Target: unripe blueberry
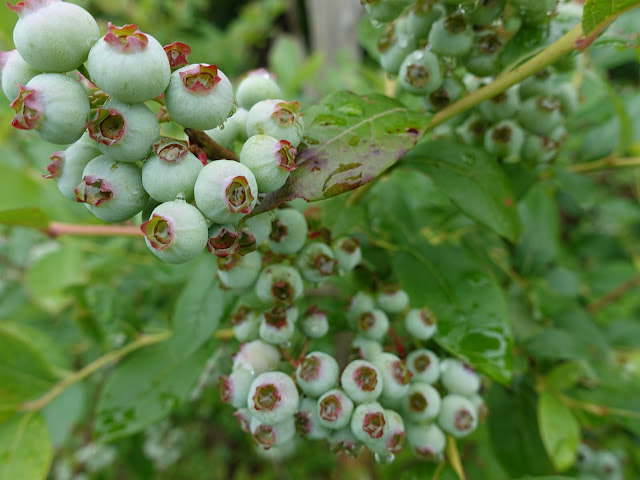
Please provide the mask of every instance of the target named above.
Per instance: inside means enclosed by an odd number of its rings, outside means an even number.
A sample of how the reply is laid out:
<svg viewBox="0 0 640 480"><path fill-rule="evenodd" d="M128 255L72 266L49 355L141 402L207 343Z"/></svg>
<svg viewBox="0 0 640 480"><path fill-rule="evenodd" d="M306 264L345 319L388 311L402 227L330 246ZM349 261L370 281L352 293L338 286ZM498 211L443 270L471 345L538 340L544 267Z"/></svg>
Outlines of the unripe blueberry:
<svg viewBox="0 0 640 480"><path fill-rule="evenodd" d="M205 133L215 141L222 146L229 149L233 149L237 139L243 141L247 139L246 128L246 122L248 115L248 110L239 107L234 114L228 118L226 120L223 124L219 125L212 129L205 130Z"/></svg>
<svg viewBox="0 0 640 480"><path fill-rule="evenodd" d="M328 333L329 329L328 315L326 311L320 311L315 305L310 307L302 318L299 325L301 330L307 337L314 338L320 338L324 336Z"/></svg>
<svg viewBox="0 0 640 480"><path fill-rule="evenodd" d="M194 185L203 166L199 159L192 153L188 151L186 142L170 138L164 137L153 145L153 153L147 158L142 168L142 181L145 189L153 199L163 202L174 200L180 193L188 202L194 198Z"/></svg>
<svg viewBox="0 0 640 480"><path fill-rule="evenodd" d="M90 110L89 100L83 87L75 80L65 75L56 73L45 73L34 76L25 86L19 85L19 96L10 105L16 112L11 124L16 128L25 130L32 129L44 140L56 144L69 144L78 140L84 133Z"/></svg>
<svg viewBox="0 0 640 480"><path fill-rule="evenodd" d="M514 163L519 161L521 152L525 137L524 131L515 121L509 120L504 120L495 124L485 132L484 148L490 153L495 155L505 163Z"/></svg>
<svg viewBox="0 0 640 480"><path fill-rule="evenodd" d="M296 300L301 297L304 289L302 278L296 269L285 265L277 264L266 267L260 274L256 283L256 293L259 299L266 304L274 305L289 306Z"/></svg>
<svg viewBox="0 0 640 480"><path fill-rule="evenodd" d="M224 403L228 403L236 408L241 408L246 406L249 389L255 377L254 373L244 368L239 368L227 375L220 375L218 387L220 392L221 399Z"/></svg>
<svg viewBox="0 0 640 480"><path fill-rule="evenodd" d="M412 381L433 384L440 378L440 361L438 356L430 350L424 349L417 349L410 352L407 356L407 367L413 374Z"/></svg>
<svg viewBox="0 0 640 480"><path fill-rule="evenodd" d="M431 111L438 111L448 106L452 103L461 98L466 92L466 88L463 82L459 79L455 77L446 77L440 87L425 97L425 107Z"/></svg>
<svg viewBox="0 0 640 480"><path fill-rule="evenodd" d="M496 122L514 117L518 112L520 108L520 102L519 98L518 87L515 86L481 103L478 108L482 114L486 118L491 122Z"/></svg>
<svg viewBox="0 0 640 480"><path fill-rule="evenodd" d="M375 356L371 361L380 371L382 382L382 387L381 398L383 402L394 402L406 396L409 389L409 383L412 376L411 372L407 369L406 362L395 355L387 352L382 352Z"/></svg>
<svg viewBox="0 0 640 480"><path fill-rule="evenodd" d="M255 176L258 186L260 192L272 192L282 187L288 178L290 172L296 168L295 161L297 151L290 143L285 140L279 140L267 135L254 135L245 142L239 155L240 162L251 170Z"/></svg>
<svg viewBox="0 0 640 480"><path fill-rule="evenodd" d="M363 445L355 436L352 431L350 426L330 432L328 439L331 451L335 454L345 454L355 459L362 450Z"/></svg>
<svg viewBox="0 0 640 480"><path fill-rule="evenodd" d="M271 225L271 232L268 239L268 244L271 250L279 254L289 254L296 253L302 249L307 238L308 228L306 219L300 211L290 208L276 210Z"/></svg>
<svg viewBox="0 0 640 480"><path fill-rule="evenodd" d="M236 100L239 106L247 110L260 101L270 99L282 97L282 92L273 75L264 69L257 69L249 72L240 82L236 90Z"/></svg>
<svg viewBox="0 0 640 480"><path fill-rule="evenodd" d="M291 440L283 443L280 443L266 450L257 446L256 447L255 452L259 457L272 463L281 463L295 454L298 445L295 435Z"/></svg>
<svg viewBox="0 0 640 480"><path fill-rule="evenodd" d="M519 90L521 101L537 95L545 95L554 89L553 72L548 68L538 72L524 80L521 82Z"/></svg>
<svg viewBox="0 0 640 480"><path fill-rule="evenodd" d="M262 134L271 136L279 140L286 140L295 148L297 148L302 138L304 130L304 122L300 110L300 104L296 101L288 102L281 100L273 99L275 100L264 100L257 103L250 109L246 124L247 135L250 137L256 135Z"/></svg>
<svg viewBox="0 0 640 480"><path fill-rule="evenodd" d="M263 244L268 238L272 230L273 213L269 212L264 213L243 219L242 224L249 230L256 240L256 245L259 246Z"/></svg>
<svg viewBox="0 0 640 480"><path fill-rule="evenodd" d="M519 9L521 18L528 24L536 25L544 23L548 23L553 16L557 2L556 0L511 0L511 4L517 9Z"/></svg>
<svg viewBox="0 0 640 480"><path fill-rule="evenodd" d="M417 423L422 423L429 422L438 416L441 404L441 398L439 392L431 385L427 383L417 382L410 384L407 394L403 397L402 402L403 410L406 416L407 420Z"/></svg>
<svg viewBox="0 0 640 480"><path fill-rule="evenodd" d="M415 455L420 458L431 460L438 460L441 458L446 446L446 439L445 435L439 427L435 424L417 424L409 423L406 428L407 438L407 444Z"/></svg>
<svg viewBox="0 0 640 480"><path fill-rule="evenodd" d="M409 297L407 293L400 288L392 286L386 286L376 295L376 303L381 309L390 314L402 312L409 304Z"/></svg>
<svg viewBox="0 0 640 480"><path fill-rule="evenodd" d="M559 100L561 104L561 109L564 116L570 116L575 112L579 104L579 99L578 92L575 86L568 82L562 82L562 83L555 85L551 91L547 92L547 94Z"/></svg>
<svg viewBox="0 0 640 480"><path fill-rule="evenodd" d="M226 160L216 160L203 167L199 173L194 186L194 194L196 205L212 222L221 224L238 222L245 215L252 211L257 201L258 189L254 175L247 167L237 162Z"/></svg>
<svg viewBox="0 0 640 480"><path fill-rule="evenodd" d="M595 456L593 470L594 468L594 473L598 474L604 480L622 480L622 467L619 458L612 452L604 450L596 453Z"/></svg>
<svg viewBox="0 0 640 480"><path fill-rule="evenodd" d="M364 291L359 291L351 298L350 303L348 310L348 317L353 320L357 319L362 313L373 310L376 307L374 297L370 294Z"/></svg>
<svg viewBox="0 0 640 480"><path fill-rule="evenodd" d="M521 152L523 160L529 162L536 164L549 162L555 158L558 153L561 142L556 141L550 136L544 136L533 134L528 134L525 138Z"/></svg>
<svg viewBox="0 0 640 480"><path fill-rule="evenodd" d="M240 246L239 243L241 234L234 225L228 224L222 225L216 224L212 224L209 229L208 234L207 250L211 253L220 258L226 258L238 252Z"/></svg>
<svg viewBox="0 0 640 480"><path fill-rule="evenodd" d="M260 340L255 340L248 343L243 344L235 355L233 361L233 370L240 368L245 368L253 372L257 375L271 371L276 370L280 361L280 353L277 348Z"/></svg>
<svg viewBox="0 0 640 480"><path fill-rule="evenodd" d="M411 8L407 18L408 28L413 35L417 38L426 38L434 22L446 15L446 10L443 5L438 3L426 2L416 2Z"/></svg>
<svg viewBox="0 0 640 480"><path fill-rule="evenodd" d="M282 372L275 371L260 374L255 379L251 385L247 399L248 407L252 415L261 422L271 426L293 417L298 408L299 398L295 383L289 376Z"/></svg>
<svg viewBox="0 0 640 480"><path fill-rule="evenodd" d="M415 39L409 33L401 31L397 24L387 26L387 27L378 42L378 48L380 55L379 61L382 68L388 73L392 75L397 75L404 60L417 47Z"/></svg>
<svg viewBox="0 0 640 480"><path fill-rule="evenodd" d="M296 265L305 280L311 283L321 283L334 274L336 270L337 260L335 260L333 252L329 246L322 242L311 242L305 246L296 258Z"/></svg>
<svg viewBox="0 0 640 480"><path fill-rule="evenodd" d="M468 397L471 402L474 406L476 410L478 417L481 422L484 422L490 413L485 401L483 397L478 393L474 393Z"/></svg>
<svg viewBox="0 0 640 480"><path fill-rule="evenodd" d="M287 308L276 306L264 312L263 312L260 318L259 329L259 334L260 338L267 343L278 345L287 342L292 338L295 331L295 326L298 316L298 309L294 306Z"/></svg>
<svg viewBox="0 0 640 480"><path fill-rule="evenodd" d="M498 73L500 68L500 56L504 47L502 40L496 31L491 29L487 31L476 33L473 43L470 50L464 60L464 65L468 72L481 77L492 76Z"/></svg>
<svg viewBox="0 0 640 480"><path fill-rule="evenodd" d="M443 77L440 65L440 60L433 52L425 50L416 50L406 56L401 65L399 73L399 80L402 87L411 93L418 94L428 94L438 89L443 84Z"/></svg>
<svg viewBox="0 0 640 480"><path fill-rule="evenodd" d="M363 360L354 360L347 365L341 375L340 380L342 389L354 402L359 403L373 402L378 399L382 391L383 386L381 372L373 363Z"/></svg>
<svg viewBox="0 0 640 480"><path fill-rule="evenodd" d="M382 0L363 0L362 2L366 11L373 23L385 23L390 22L398 17L404 8L387 3Z"/></svg>
<svg viewBox="0 0 640 480"><path fill-rule="evenodd" d="M143 190L140 167L135 164L117 162L105 155L101 155L90 161L84 169L82 179L75 189L76 200L85 204L88 209L97 217L107 222L119 222L127 220L142 210L149 200L149 195Z"/></svg>
<svg viewBox="0 0 640 480"><path fill-rule="evenodd" d="M382 344L378 341L367 338L361 335L357 335L353 340L351 344L351 353L364 360L371 361L375 356L383 351Z"/></svg>
<svg viewBox="0 0 640 480"><path fill-rule="evenodd" d="M433 24L428 36L429 44L433 52L446 56L456 57L465 55L471 48L474 39L473 30L463 15L458 13L450 16L441 18Z"/></svg>
<svg viewBox="0 0 640 480"><path fill-rule="evenodd" d="M583 443L580 443L577 448L576 459L576 464L577 468L584 472L585 471L590 471L594 469L596 456L594 451L587 445Z"/></svg>
<svg viewBox="0 0 640 480"><path fill-rule="evenodd" d="M178 264L188 262L203 253L208 237L206 220L199 210L182 199L163 203L153 210L150 220L142 224L140 228L145 235L145 241L149 249L159 258L167 263Z"/></svg>
<svg viewBox="0 0 640 480"><path fill-rule="evenodd" d="M387 334L390 323L387 315L381 309L374 309L361 313L355 320L355 327L360 336L372 340L379 342L383 340Z"/></svg>
<svg viewBox="0 0 640 480"><path fill-rule="evenodd" d="M473 405L469 399L463 396L455 394L450 394L442 398L441 407L438 418L438 423L441 428L448 433L457 438L464 437L476 429L478 420L476 411Z"/></svg>
<svg viewBox="0 0 640 480"><path fill-rule="evenodd" d="M240 408L235 411L233 415L238 421L240 425L241 429L244 433L250 433L250 427L251 415L248 408L244 407L245 408Z"/></svg>
<svg viewBox="0 0 640 480"><path fill-rule="evenodd" d="M66 150L54 152L50 157L52 161L47 167L49 174L43 176L46 178L51 178L55 180L60 191L64 196L72 200L76 199L75 192L75 188L82 179L82 174L89 161L96 157L102 155L96 144L85 134L77 141L68 147Z"/></svg>
<svg viewBox="0 0 640 480"><path fill-rule="evenodd" d="M333 430L337 430L345 427L349 424L354 408L354 403L341 389L331 389L320 396L317 402L317 407L320 424L325 427Z"/></svg>
<svg viewBox="0 0 640 480"><path fill-rule="evenodd" d="M32 67L24 61L16 49L11 51L0 52L0 66L2 90L7 98L12 102L20 93L19 85L26 85L32 78L40 73L40 72Z"/></svg>
<svg viewBox="0 0 640 480"><path fill-rule="evenodd" d="M234 334L234 338L240 342L245 342L255 340L258 335L258 331L259 319L257 313L242 305L231 318L233 332Z"/></svg>
<svg viewBox="0 0 640 480"><path fill-rule="evenodd" d="M375 451L382 451L385 447L385 435L387 420L385 413L385 409L377 402L367 402L357 406L352 415L350 423L351 430L356 438L367 445L371 449Z"/></svg>
<svg viewBox="0 0 640 480"><path fill-rule="evenodd" d="M15 7L8 4L10 9L18 13L19 19L14 28L13 38L16 48L24 60L35 69L44 72L67 72L75 69L84 63L91 47L100 36L98 25L93 17L85 10L78 5L57 0L27 0L19 2Z"/></svg>
<svg viewBox="0 0 640 480"><path fill-rule="evenodd" d="M405 425L402 416L394 410L386 408L384 411L387 424L385 426L383 437L384 451L377 451L376 454L381 454L385 451L393 454L397 454L401 452L404 446L406 438Z"/></svg>
<svg viewBox="0 0 640 480"><path fill-rule="evenodd" d="M507 0L481 0L477 7L466 14L467 17L471 24L481 26L490 25L494 20L498 18L504 9Z"/></svg>
<svg viewBox="0 0 640 480"><path fill-rule="evenodd" d="M469 396L475 393L480 389L481 383L479 375L470 367L459 360L454 358L446 358L440 362L440 380L443 386L451 393L465 396Z"/></svg>
<svg viewBox="0 0 640 480"><path fill-rule="evenodd" d="M320 439L328 437L330 430L321 424L318 412L317 400L306 397L303 397L300 402L299 408L294 417L295 419L297 433L302 437L313 439Z"/></svg>
<svg viewBox="0 0 640 480"><path fill-rule="evenodd" d="M136 162L147 157L160 132L160 127L156 116L147 106L142 103L130 105L111 98L99 109L87 124L90 135L97 143L101 151L115 160L126 162ZM164 201L174 200L174 196Z"/></svg>
<svg viewBox="0 0 640 480"><path fill-rule="evenodd" d="M479 146L484 145L484 137L486 132L490 125L486 119L477 112L472 112L464 122L455 128L456 135L459 140L466 145Z"/></svg>
<svg viewBox="0 0 640 480"><path fill-rule="evenodd" d="M342 237L333 241L331 246L336 260L337 260L339 269L346 271L352 271L361 261L362 255L359 243L355 238L347 237Z"/></svg>
<svg viewBox="0 0 640 480"><path fill-rule="evenodd" d="M413 309L408 312L405 317L405 327L410 335L419 340L427 340L435 334L437 330L437 319L431 310L426 307L419 309Z"/></svg>
<svg viewBox="0 0 640 480"><path fill-rule="evenodd" d="M274 447L282 446L291 441L296 433L295 422L292 415L275 424L267 424L262 422L255 417L250 420L250 430L255 444L260 448L264 450L268 450Z"/></svg>
<svg viewBox="0 0 640 480"><path fill-rule="evenodd" d="M234 107L233 90L231 83L224 73L215 65L200 64L184 66L172 73L170 82L164 94L166 108L172 119L183 126L189 128L208 130L220 125L230 116Z"/></svg>
<svg viewBox="0 0 640 480"><path fill-rule="evenodd" d="M152 36L141 32L135 24L118 27L108 23L108 33L95 43L89 53L86 66L92 80L100 89L119 100L128 103L136 103L154 98L163 93L169 83L171 73L169 61L161 44Z"/></svg>
<svg viewBox="0 0 640 480"><path fill-rule="evenodd" d="M338 385L339 369L338 364L334 357L323 352L311 352L305 356L296 369L296 375L297 383L305 394L310 397L317 398L325 392Z"/></svg>
<svg viewBox="0 0 640 480"><path fill-rule="evenodd" d="M564 117L562 113L562 104L557 98L550 96L535 96L528 99L523 103L518 116L518 120L523 127L532 132L542 135L546 135L550 133L557 127L562 124Z"/></svg>
<svg viewBox="0 0 640 480"><path fill-rule="evenodd" d="M233 289L244 289L250 287L257 279L262 267L262 260L259 252L255 251L242 256L237 253L233 255L225 258L218 259L218 266L217 275L220 281L225 287Z"/></svg>

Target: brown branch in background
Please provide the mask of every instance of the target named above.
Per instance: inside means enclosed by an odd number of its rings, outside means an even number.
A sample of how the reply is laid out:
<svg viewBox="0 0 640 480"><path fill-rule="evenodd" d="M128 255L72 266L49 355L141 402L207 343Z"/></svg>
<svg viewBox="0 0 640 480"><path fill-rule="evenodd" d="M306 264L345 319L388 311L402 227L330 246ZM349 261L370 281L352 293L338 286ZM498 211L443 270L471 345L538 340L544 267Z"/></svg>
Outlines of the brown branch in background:
<svg viewBox="0 0 640 480"><path fill-rule="evenodd" d="M590 303L586 308L588 312L593 313L598 311L619 299L634 288L640 286L640 274L619 285L615 288L601 297Z"/></svg>
<svg viewBox="0 0 640 480"><path fill-rule="evenodd" d="M64 235L89 236L134 236L138 237L143 235L140 227L133 225L89 225L75 224L55 222L51 222L45 233L53 237Z"/></svg>
<svg viewBox="0 0 640 480"><path fill-rule="evenodd" d="M225 159L239 161L238 155L234 152L220 145L212 139L204 132L200 130L185 128L184 131L188 136L191 143L196 145L202 149L210 160Z"/></svg>

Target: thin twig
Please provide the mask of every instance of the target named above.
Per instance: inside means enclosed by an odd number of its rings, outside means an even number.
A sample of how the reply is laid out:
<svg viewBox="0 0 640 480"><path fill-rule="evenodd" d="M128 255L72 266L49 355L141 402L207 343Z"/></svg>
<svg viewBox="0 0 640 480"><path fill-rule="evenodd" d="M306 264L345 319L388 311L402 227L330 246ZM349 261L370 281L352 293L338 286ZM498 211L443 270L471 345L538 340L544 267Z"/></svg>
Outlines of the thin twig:
<svg viewBox="0 0 640 480"><path fill-rule="evenodd" d="M591 313L595 313L607 306L615 302L627 293L640 285L640 274L619 285L609 292L589 304L586 308L587 311Z"/></svg>
<svg viewBox="0 0 640 480"><path fill-rule="evenodd" d="M89 236L130 236L141 237L143 234L138 226L130 225L89 225L75 224L55 222L51 222L46 232L50 236L54 237L62 235Z"/></svg>
<svg viewBox="0 0 640 480"><path fill-rule="evenodd" d="M595 172L603 170L640 167L640 158L617 158L613 156L611 156L595 161L575 164L569 165L566 169L571 172L580 173Z"/></svg>
<svg viewBox="0 0 640 480"><path fill-rule="evenodd" d="M238 155L234 152L222 146L216 142L204 132L200 130L185 128L184 131L188 135L190 142L199 146L206 153L207 157L211 160L223 159L239 161Z"/></svg>

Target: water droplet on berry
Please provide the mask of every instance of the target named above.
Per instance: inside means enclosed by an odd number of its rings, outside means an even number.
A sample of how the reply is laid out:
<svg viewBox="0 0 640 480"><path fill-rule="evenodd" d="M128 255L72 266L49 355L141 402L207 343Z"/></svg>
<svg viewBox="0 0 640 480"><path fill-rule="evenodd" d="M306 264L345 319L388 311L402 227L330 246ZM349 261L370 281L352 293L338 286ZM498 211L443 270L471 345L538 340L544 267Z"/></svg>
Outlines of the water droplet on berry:
<svg viewBox="0 0 640 480"><path fill-rule="evenodd" d="M374 457L376 462L381 465L386 465L390 464L395 460L395 456L394 454L389 452L386 452L381 454L379 453L375 453Z"/></svg>

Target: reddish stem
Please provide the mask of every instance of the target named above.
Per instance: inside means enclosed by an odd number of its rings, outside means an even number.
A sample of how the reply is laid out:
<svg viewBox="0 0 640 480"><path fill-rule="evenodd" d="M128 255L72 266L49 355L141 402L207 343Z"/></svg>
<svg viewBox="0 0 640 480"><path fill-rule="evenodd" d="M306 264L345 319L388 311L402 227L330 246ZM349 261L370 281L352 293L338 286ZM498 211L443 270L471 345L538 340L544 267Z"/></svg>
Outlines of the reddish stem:
<svg viewBox="0 0 640 480"><path fill-rule="evenodd" d="M54 237L62 235L91 236L130 236L141 237L143 234L139 227L132 225L90 225L74 224L55 222L51 222L46 232L50 236Z"/></svg>
<svg viewBox="0 0 640 480"><path fill-rule="evenodd" d="M407 353L405 348L403 345L401 340L396 332L393 328L389 328L389 333L394 343L398 356L403 359L405 358Z"/></svg>

